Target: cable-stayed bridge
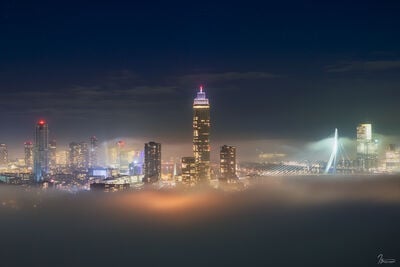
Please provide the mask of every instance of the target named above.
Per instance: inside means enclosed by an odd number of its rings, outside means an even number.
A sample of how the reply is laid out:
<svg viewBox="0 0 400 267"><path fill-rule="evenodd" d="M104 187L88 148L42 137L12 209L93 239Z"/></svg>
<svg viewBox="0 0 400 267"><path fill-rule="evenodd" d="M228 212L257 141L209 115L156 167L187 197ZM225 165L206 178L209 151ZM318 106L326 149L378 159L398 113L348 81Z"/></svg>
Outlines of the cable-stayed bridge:
<svg viewBox="0 0 400 267"><path fill-rule="evenodd" d="M269 176L267 175L274 176L307 175L320 174L350 174L356 172L352 162L339 139L338 130L335 129L329 150L331 156L325 160L313 161L303 160L305 161L286 161L263 164L262 166L258 166L255 172L256 175Z"/></svg>

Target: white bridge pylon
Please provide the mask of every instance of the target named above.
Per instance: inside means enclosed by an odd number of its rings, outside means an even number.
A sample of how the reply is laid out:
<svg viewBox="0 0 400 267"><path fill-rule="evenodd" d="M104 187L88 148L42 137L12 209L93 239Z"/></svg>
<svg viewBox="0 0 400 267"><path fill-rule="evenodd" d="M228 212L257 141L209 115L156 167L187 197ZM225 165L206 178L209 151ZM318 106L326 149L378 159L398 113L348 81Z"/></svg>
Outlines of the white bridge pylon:
<svg viewBox="0 0 400 267"><path fill-rule="evenodd" d="M337 152L338 150L338 131L336 127L335 130L334 139L332 152L331 154L328 162L324 173L327 174L328 174L331 168L333 167L332 172L333 174L336 173Z"/></svg>

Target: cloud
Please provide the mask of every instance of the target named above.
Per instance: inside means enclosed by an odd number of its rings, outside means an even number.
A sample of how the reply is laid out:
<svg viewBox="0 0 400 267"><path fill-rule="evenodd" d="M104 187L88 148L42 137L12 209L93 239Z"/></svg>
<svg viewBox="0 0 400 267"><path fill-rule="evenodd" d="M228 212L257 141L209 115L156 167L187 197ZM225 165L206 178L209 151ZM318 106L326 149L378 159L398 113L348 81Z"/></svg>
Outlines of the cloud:
<svg viewBox="0 0 400 267"><path fill-rule="evenodd" d="M158 98L163 96L163 103L167 104L173 101L178 89L172 86L132 86L128 88L117 86L112 87L106 86L75 86L70 88L45 91L23 91L8 93L7 97L0 99L0 104L7 110L6 113L18 114L22 113L39 114L49 114L65 116L73 116L87 114L109 113L110 110L116 110L120 111L131 110L139 110L146 107L159 104Z"/></svg>
<svg viewBox="0 0 400 267"><path fill-rule="evenodd" d="M265 72L231 72L190 74L182 76L169 77L170 81L176 82L164 84L140 78L140 75L130 70L121 70L108 73L96 81L89 84L79 84L56 88L52 90L31 90L8 92L0 100L0 104L7 114L22 115L27 113L36 115L51 114L56 116L69 117L80 117L84 118L88 115L101 116L109 116L110 110L122 112L120 114L132 114L132 110L136 114L141 113L149 108L152 110L173 104L176 104L177 96L183 87L183 83L221 82L241 80L260 79L268 79L278 77L278 75ZM162 102L158 101L163 98Z"/></svg>
<svg viewBox="0 0 400 267"><path fill-rule="evenodd" d="M219 73L207 73L193 74L185 75L180 78L182 82L222 82L240 80L268 79L280 77L281 76L267 72L223 72Z"/></svg>
<svg viewBox="0 0 400 267"><path fill-rule="evenodd" d="M326 71L332 73L351 72L355 72L359 71L363 72L378 71L390 70L395 69L399 69L400 67L400 60L378 60L374 61L350 61L328 66L326 67Z"/></svg>

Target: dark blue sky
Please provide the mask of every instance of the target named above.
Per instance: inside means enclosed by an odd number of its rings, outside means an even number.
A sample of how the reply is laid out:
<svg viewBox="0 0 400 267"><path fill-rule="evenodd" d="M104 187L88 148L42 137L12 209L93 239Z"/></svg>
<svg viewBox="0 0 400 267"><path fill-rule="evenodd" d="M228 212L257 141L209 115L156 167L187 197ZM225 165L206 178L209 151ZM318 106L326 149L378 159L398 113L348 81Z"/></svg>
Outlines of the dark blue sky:
<svg viewBox="0 0 400 267"><path fill-rule="evenodd" d="M32 139L34 122L39 118L48 118L53 136L63 143L83 139L94 134L104 139L125 136L191 142L191 104L198 84L204 84L212 106L213 140L239 138L258 139L283 138L318 139L337 126L343 135L353 137L357 122L368 121L374 123L375 129L382 134L399 135L400 89L400 5L398 1L330 1L295 1L223 2L215 3L204 1L180 3L168 1L161 3L153 2L137 4L132 1L85 2L65 1L43 1L29 2L3 0L0 4L0 86L2 94L0 101L0 119L6 127L1 127L0 142L20 144L26 139Z"/></svg>

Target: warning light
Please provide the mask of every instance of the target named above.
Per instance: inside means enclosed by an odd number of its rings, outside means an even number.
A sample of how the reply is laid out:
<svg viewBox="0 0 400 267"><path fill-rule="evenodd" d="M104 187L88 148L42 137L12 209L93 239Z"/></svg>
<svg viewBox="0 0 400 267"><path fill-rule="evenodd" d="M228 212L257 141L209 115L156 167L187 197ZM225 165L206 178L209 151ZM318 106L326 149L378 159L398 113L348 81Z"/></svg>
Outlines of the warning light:
<svg viewBox="0 0 400 267"><path fill-rule="evenodd" d="M41 120L37 123L40 125L44 125L45 123L45 121L43 120Z"/></svg>

